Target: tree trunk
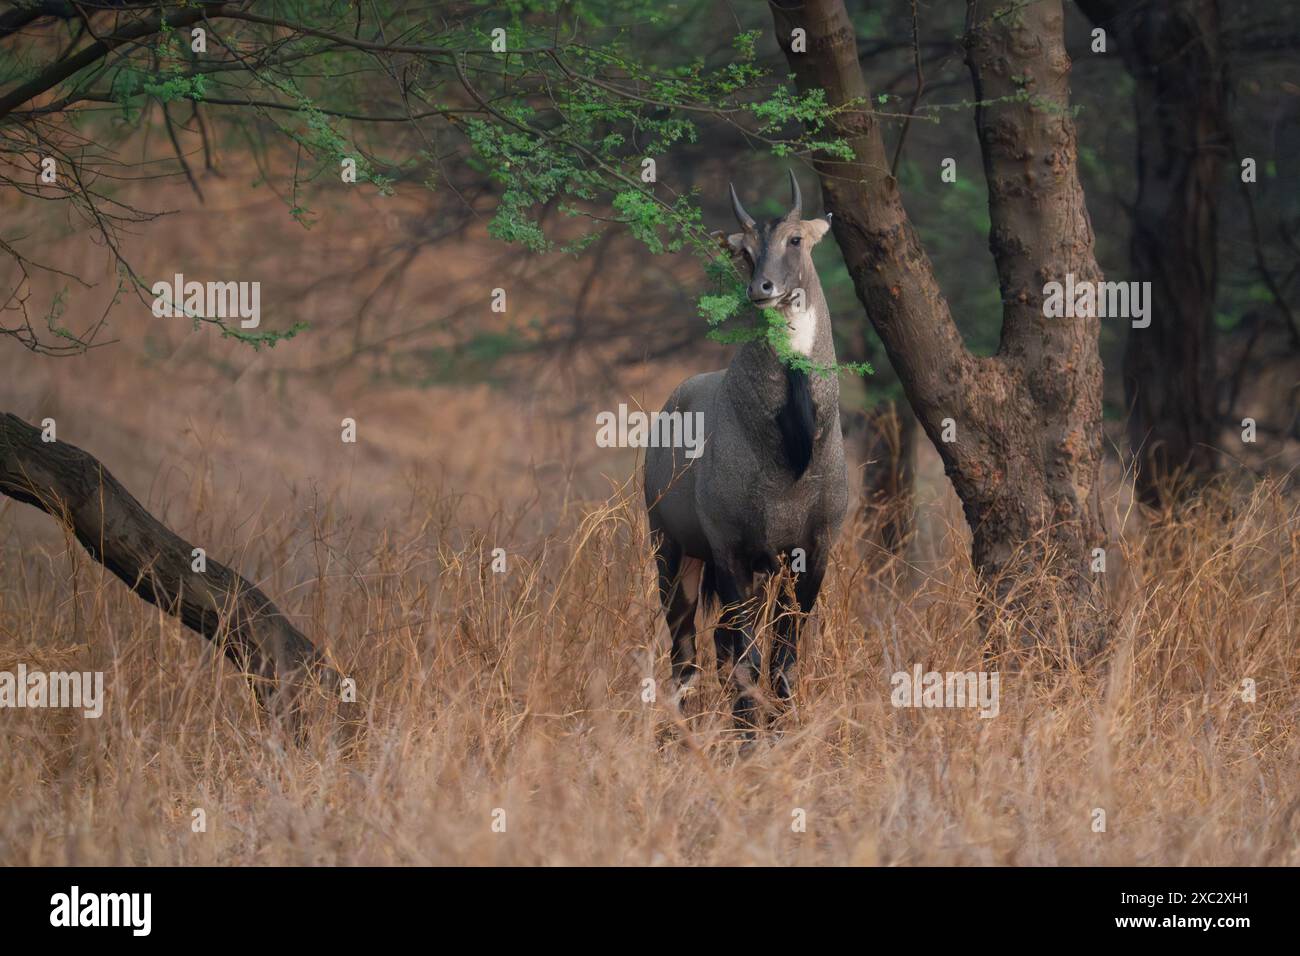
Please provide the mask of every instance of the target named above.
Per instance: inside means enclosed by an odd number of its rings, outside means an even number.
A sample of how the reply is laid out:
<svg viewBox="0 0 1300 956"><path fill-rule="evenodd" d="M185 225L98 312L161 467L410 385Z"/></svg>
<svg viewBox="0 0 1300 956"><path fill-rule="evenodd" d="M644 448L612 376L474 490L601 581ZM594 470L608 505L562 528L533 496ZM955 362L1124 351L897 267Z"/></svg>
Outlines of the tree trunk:
<svg viewBox="0 0 1300 956"><path fill-rule="evenodd" d="M158 521L90 454L63 441L43 442L40 431L12 414L0 414L0 493L41 509L72 531L89 554L140 596L207 638L221 643L226 654L250 679L264 705L294 704L301 681L313 672L322 677L334 677L314 646L259 589L225 566L208 558L205 572L192 571L193 547Z"/></svg>
<svg viewBox="0 0 1300 956"><path fill-rule="evenodd" d="M1130 441L1137 468L1136 488L1142 501L1153 506L1168 505L1216 470L1214 311L1217 286L1217 234L1218 202L1229 145L1226 70L1219 48L1219 20L1216 0L1163 0L1124 6L1109 0L1081 0L1080 7L1093 23L1110 32L1135 83L1138 181L1130 249L1131 279L1151 282L1151 326L1128 331L1123 366Z"/></svg>
<svg viewBox="0 0 1300 956"><path fill-rule="evenodd" d="M1092 602L1100 596L1089 563L1104 534L1097 487L1101 457L1101 370L1097 317L1044 318L1044 284L1073 272L1076 282L1101 279L1093 254L1093 236L1076 167L1076 143L1068 96L1069 59L1064 50L1061 2L1052 0L995 11L970 3L966 48L979 102L976 116L990 198L990 246L997 264L1004 307L1001 344L994 357L976 358L965 348L927 258L902 206L857 58L854 34L842 0L774 0L775 33L802 91L825 89L828 104L843 109L832 122L833 132L853 149L852 161L821 154L814 159L835 232L860 300L882 341L917 417L941 456L972 528L974 565L999 604L1014 595L1021 607L1033 604L1014 584L1041 569L1062 577L1075 597ZM792 30L806 30L807 54L791 51Z"/></svg>

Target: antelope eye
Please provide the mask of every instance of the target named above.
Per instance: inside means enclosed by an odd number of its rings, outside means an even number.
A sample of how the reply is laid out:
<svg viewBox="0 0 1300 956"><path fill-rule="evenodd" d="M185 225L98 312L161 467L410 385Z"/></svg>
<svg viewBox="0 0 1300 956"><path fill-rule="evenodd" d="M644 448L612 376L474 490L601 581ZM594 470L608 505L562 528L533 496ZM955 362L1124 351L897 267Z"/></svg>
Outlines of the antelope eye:
<svg viewBox="0 0 1300 956"><path fill-rule="evenodd" d="M795 235L790 240L790 244L797 246L801 244L801 236Z"/></svg>

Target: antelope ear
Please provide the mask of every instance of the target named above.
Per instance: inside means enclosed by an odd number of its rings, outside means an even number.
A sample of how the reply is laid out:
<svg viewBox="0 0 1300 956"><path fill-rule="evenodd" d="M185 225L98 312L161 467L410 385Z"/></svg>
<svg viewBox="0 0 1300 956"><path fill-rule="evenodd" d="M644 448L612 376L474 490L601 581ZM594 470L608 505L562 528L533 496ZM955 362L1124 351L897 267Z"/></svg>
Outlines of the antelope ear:
<svg viewBox="0 0 1300 956"><path fill-rule="evenodd" d="M711 236L723 250L732 255L738 255L741 251L743 243L743 233L738 233L727 235L721 231L714 231Z"/></svg>
<svg viewBox="0 0 1300 956"><path fill-rule="evenodd" d="M830 228L831 222L831 215L829 212L825 217L806 221L803 224L805 232L811 244L815 244L821 240Z"/></svg>

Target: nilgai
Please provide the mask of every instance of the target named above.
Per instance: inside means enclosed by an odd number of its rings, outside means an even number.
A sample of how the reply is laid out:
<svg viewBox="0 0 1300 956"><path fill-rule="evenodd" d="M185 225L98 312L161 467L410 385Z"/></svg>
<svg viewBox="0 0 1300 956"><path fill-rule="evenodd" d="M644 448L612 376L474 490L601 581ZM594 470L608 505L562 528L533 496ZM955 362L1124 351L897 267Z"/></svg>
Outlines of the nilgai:
<svg viewBox="0 0 1300 956"><path fill-rule="evenodd" d="M833 540L847 508L847 481L835 374L804 373L783 361L765 338L740 345L727 369L694 376L681 384L668 399L663 412L703 413L704 447L698 458L688 458L683 448L647 448L644 479L646 501L657 560L660 595L672 640L672 679L679 700L696 677L695 614L700 595L723 608L714 636L720 679L733 700L735 724L749 734L758 726L760 653L756 637L756 596L765 577L779 571L783 562L795 572L793 607L784 586L778 599L768 673L776 713L788 706L800 630L819 593ZM731 186L731 201L742 231L721 240L749 275L748 297L756 307L777 309L786 319L791 347L820 369L836 365L830 317L810 251L829 229L829 219L802 220L799 184L791 171L792 208L781 218L759 223L747 214Z"/></svg>

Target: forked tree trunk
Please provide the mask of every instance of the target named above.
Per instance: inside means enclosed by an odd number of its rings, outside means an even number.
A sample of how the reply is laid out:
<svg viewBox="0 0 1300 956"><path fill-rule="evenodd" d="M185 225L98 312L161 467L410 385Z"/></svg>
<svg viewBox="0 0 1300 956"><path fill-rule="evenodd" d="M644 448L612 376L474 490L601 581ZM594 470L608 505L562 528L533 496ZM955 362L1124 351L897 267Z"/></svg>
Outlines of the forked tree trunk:
<svg viewBox="0 0 1300 956"><path fill-rule="evenodd" d="M1214 310L1217 287L1217 232L1218 204L1229 147L1226 71L1219 47L1220 32L1217 0L1154 0L1133 5L1111 0L1080 0L1080 7L1094 24L1106 29L1135 82L1138 181L1130 249L1131 280L1152 282L1151 326L1128 330L1123 369L1131 448L1137 464L1137 490L1143 502L1158 507L1172 502L1216 470Z"/></svg>
<svg viewBox="0 0 1300 956"><path fill-rule="evenodd" d="M994 357L975 357L965 348L929 261L905 213L857 58L855 36L842 0L773 0L776 35L802 91L825 90L829 105L845 108L833 120L833 132L853 148L851 161L820 154L815 160L836 236L860 299L886 349L921 425L943 459L973 533L972 561L998 601L1012 597L1016 582L1043 569L1060 576L1084 605L1101 599L1090 565L1092 550L1104 541L1098 485L1102 448L1099 325L1097 317L1044 318L1044 284L1073 273L1076 282L1101 279L1093 253L1093 235L1077 174L1075 129L1069 111L1069 59L1064 50L1061 2L969 4L967 50L978 102L976 121L990 194L990 247L996 261L1004 306L1001 344ZM793 29L806 30L807 53L792 52ZM1101 615L1083 612L1083 624L1101 624ZM1093 643L1101 631L1088 626L1087 642ZM1020 606L1037 603L1016 591Z"/></svg>
<svg viewBox="0 0 1300 956"><path fill-rule="evenodd" d="M193 547L158 521L90 454L63 441L43 442L40 431L12 414L0 414L0 493L32 505L51 515L73 534L89 554L139 595L210 640L220 640L227 656L250 677L261 701L273 709L291 710L304 680L314 675L328 680L335 677L315 647L258 588L224 565L207 558L205 572L192 571Z"/></svg>

